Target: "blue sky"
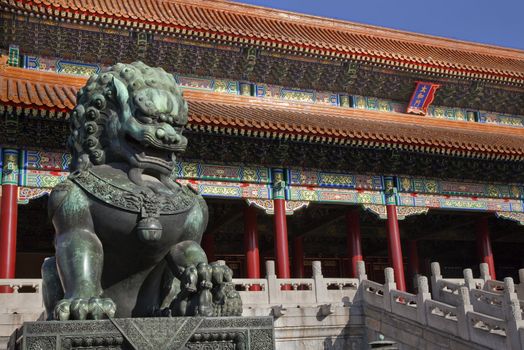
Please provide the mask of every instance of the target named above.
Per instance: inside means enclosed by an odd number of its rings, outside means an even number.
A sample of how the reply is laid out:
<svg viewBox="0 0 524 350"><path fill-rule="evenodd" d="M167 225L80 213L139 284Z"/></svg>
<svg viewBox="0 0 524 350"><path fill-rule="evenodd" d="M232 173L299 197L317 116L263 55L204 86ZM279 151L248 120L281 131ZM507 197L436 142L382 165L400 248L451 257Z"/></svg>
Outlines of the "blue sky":
<svg viewBox="0 0 524 350"><path fill-rule="evenodd" d="M524 51L524 0L436 0L430 1L414 0L246 0L235 0L240 2L321 16L341 19L356 22L452 38L520 49Z"/></svg>

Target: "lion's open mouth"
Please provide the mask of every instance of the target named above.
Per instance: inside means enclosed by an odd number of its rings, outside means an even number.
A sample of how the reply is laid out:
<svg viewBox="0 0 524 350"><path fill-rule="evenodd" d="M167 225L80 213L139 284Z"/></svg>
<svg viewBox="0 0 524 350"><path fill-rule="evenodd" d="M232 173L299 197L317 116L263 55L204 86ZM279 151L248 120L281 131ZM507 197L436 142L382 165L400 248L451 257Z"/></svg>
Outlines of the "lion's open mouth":
<svg viewBox="0 0 524 350"><path fill-rule="evenodd" d="M147 142L140 142L129 135L127 133L125 137L126 142L133 151L137 159L142 162L148 162L159 163L172 162L174 158L175 147L158 147L154 145Z"/></svg>

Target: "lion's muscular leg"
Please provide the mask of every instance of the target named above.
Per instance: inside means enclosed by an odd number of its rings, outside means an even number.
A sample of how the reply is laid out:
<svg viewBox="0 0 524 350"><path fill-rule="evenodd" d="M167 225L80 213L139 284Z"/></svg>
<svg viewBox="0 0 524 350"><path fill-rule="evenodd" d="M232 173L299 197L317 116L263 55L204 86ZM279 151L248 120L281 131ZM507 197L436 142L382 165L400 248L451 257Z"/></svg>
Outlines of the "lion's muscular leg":
<svg viewBox="0 0 524 350"><path fill-rule="evenodd" d="M55 244L58 272L64 288L64 298L55 305L55 318L64 319L75 319L100 318L105 315L112 316L115 310L114 302L100 298L102 292L101 285L101 278L103 262L103 252L101 243L94 232L93 224L89 210L89 203L83 191L70 181L66 181L54 189L49 199L49 211L56 233Z"/></svg>
<svg viewBox="0 0 524 350"><path fill-rule="evenodd" d="M198 243L194 241L183 241L172 247L166 259L170 268L181 283L181 290L175 299L172 306L172 311L175 315L184 316L196 315L207 316L213 315L212 298L210 291L212 286L211 279L211 269L207 263L207 258L205 253Z"/></svg>
<svg viewBox="0 0 524 350"><path fill-rule="evenodd" d="M63 299L64 295L63 289L60 280L56 264L56 257L50 257L45 259L41 269L42 279L42 291L44 304L46 312L46 319L51 321L54 317L54 309L59 300Z"/></svg>

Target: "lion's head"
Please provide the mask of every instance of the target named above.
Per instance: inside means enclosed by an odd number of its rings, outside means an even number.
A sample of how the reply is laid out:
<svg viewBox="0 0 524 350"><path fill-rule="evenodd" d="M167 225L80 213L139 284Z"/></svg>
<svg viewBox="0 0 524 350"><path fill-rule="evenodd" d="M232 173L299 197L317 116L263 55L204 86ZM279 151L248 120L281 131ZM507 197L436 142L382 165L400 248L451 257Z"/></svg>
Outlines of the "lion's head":
<svg viewBox="0 0 524 350"><path fill-rule="evenodd" d="M73 156L72 170L79 168L83 162L97 165L112 162L127 162L131 167L151 170L166 174L173 169L175 154L185 151L187 140L182 134L183 127L187 122L187 105L173 76L167 73L161 68L151 68L140 61L129 64L118 63L102 73L91 76L84 87L79 90L77 96L77 104L71 116L71 134L68 141L68 146Z"/></svg>

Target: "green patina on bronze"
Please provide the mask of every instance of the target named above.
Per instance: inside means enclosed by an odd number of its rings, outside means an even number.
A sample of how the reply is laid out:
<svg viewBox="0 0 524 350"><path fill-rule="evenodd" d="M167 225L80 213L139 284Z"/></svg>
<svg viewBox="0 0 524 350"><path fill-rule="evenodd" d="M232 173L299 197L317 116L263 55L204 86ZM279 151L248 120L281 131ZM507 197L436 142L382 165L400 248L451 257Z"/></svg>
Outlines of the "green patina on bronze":
<svg viewBox="0 0 524 350"><path fill-rule="evenodd" d="M68 146L72 154L72 173L65 182L55 187L49 199L49 214L56 231L55 245L56 256L45 261L42 269L44 298L48 319L99 319L105 317L190 316L236 316L242 313L242 302L232 283L232 271L227 266L217 263L210 263L199 244L208 221L207 205L201 196L176 182L174 172L176 156L187 148L187 140L181 133L187 121L187 105L172 75L159 68L151 68L140 61L130 64L117 64L99 75L93 75L78 93L76 106L71 116Z"/></svg>

